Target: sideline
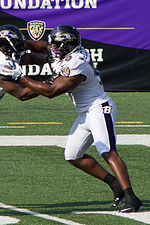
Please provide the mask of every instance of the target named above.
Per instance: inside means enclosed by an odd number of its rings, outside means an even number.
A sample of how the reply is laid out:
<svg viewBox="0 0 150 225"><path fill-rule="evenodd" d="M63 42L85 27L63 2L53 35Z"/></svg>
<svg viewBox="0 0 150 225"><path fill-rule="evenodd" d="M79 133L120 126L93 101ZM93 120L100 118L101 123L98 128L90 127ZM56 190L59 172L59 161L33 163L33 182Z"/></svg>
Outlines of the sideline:
<svg viewBox="0 0 150 225"><path fill-rule="evenodd" d="M52 146L65 147L67 136L37 136L39 135L34 136L30 135L32 136L0 136L0 146ZM150 224L150 212L140 212L127 214L119 213L116 211L110 212L112 211L99 211L91 212L85 211L87 212L74 212L72 213L78 214L82 214L86 213L86 214L90 213L101 214L108 214L116 216L127 217L125 218L131 219L142 222L146 224ZM120 145L144 145L150 147L150 135L144 134L146 135L118 135L117 138L117 144ZM64 220L64 219L48 215L30 211L26 209L18 208L0 203L0 207L3 208L12 210L38 217L49 220L51 220L68 225L84 225L82 224L76 223L72 221L68 220Z"/></svg>
<svg viewBox="0 0 150 225"><path fill-rule="evenodd" d="M20 220L12 217L6 216L0 216L0 225L4 225L13 224L19 223Z"/></svg>
<svg viewBox="0 0 150 225"><path fill-rule="evenodd" d="M148 212L142 212L126 213L122 213L115 211L76 211L72 213L75 214L105 214L117 216L126 218L138 221L146 224L150 224L150 212L146 211Z"/></svg>
<svg viewBox="0 0 150 225"><path fill-rule="evenodd" d="M38 217L49 220L58 222L63 224L70 225L85 225L83 224L77 223L70 220L67 220L53 216L47 215L48 214L43 214L35 212L25 209L21 208L17 208L13 206L4 204L2 203L0 203L0 208L3 208L15 211L26 214L31 215L37 217Z"/></svg>
<svg viewBox="0 0 150 225"><path fill-rule="evenodd" d="M66 144L67 136L44 136L34 135L36 136L31 135L29 136L0 136L0 146L56 146L64 148ZM150 135L146 134L142 134L144 135L117 135L117 145L144 145L150 147Z"/></svg>

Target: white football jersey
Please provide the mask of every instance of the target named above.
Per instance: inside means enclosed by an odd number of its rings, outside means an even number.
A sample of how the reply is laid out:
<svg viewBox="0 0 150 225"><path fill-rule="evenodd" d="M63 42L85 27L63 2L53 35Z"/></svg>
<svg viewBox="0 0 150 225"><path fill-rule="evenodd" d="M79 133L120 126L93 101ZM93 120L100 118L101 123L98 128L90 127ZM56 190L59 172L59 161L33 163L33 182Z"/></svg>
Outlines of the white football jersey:
<svg viewBox="0 0 150 225"><path fill-rule="evenodd" d="M92 63L89 53L82 47L80 47L80 49L76 51L69 54L62 60L55 59L54 63L52 63L52 68L54 72L62 76L68 77L75 76L81 74L85 76L86 77L85 81L81 82L81 84L76 87L69 95L78 113L83 113L87 111L96 104L101 104L106 101L110 99L109 97L104 90L103 86L101 82L100 75L97 75Z"/></svg>
<svg viewBox="0 0 150 225"><path fill-rule="evenodd" d="M10 68L15 69L16 67L14 63L16 62L18 63L20 62L19 58L18 60L14 60L10 57L5 55L5 54L0 51L0 75L2 71L6 69L4 68ZM1 86L0 89L0 101L5 94L5 92Z"/></svg>
<svg viewBox="0 0 150 225"><path fill-rule="evenodd" d="M15 60L10 57L6 55L0 51L0 73L4 70L6 69L4 68L10 68L15 69L16 68L15 63L15 62L19 64L20 60L21 59Z"/></svg>

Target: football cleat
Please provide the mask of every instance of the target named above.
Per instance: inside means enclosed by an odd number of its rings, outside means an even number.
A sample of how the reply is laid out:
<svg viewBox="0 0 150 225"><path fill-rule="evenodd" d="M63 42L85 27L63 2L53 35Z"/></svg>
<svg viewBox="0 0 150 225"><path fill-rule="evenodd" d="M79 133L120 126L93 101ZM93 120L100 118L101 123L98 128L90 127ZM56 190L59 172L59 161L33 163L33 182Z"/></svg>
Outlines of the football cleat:
<svg viewBox="0 0 150 225"><path fill-rule="evenodd" d="M118 196L114 197L113 201L111 205L111 207L116 207L120 205L121 204L124 197L124 193L122 190L121 192Z"/></svg>
<svg viewBox="0 0 150 225"><path fill-rule="evenodd" d="M128 213L135 212L141 209L142 205L142 203L139 198L136 197L136 196L132 196L134 197L129 200L126 200L125 203L124 208L119 211L122 213Z"/></svg>

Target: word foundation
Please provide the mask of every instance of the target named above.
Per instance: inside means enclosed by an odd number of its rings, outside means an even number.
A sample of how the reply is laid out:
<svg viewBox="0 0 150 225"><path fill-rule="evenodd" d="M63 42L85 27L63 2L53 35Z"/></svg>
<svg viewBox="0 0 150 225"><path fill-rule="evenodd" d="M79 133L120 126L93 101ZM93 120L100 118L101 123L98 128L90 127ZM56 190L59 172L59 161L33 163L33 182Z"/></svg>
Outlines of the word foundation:
<svg viewBox="0 0 150 225"><path fill-rule="evenodd" d="M72 8L76 9L87 8L97 8L97 0L1 0L0 3L0 8L3 9L39 9L62 9L60 8L68 9Z"/></svg>

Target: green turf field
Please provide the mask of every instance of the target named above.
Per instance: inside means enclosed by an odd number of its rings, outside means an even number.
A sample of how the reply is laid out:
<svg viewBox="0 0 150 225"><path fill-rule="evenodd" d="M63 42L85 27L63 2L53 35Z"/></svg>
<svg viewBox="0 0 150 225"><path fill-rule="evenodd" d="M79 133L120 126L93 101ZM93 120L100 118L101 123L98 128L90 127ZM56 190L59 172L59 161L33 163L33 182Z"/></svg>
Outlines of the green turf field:
<svg viewBox="0 0 150 225"><path fill-rule="evenodd" d="M106 211L111 213L115 210L109 207L113 198L112 193L106 184L93 178L72 166L64 160L64 149L56 146L22 146L4 147L0 146L1 157L0 168L0 216L6 216L20 220L17 224L24 225L49 225L62 224L75 225L79 224L94 225L135 225L150 224L150 222L141 222L134 219L125 218L109 214L76 214L72 212L90 211L94 212L98 211L102 212ZM64 95L50 100L43 97L39 97L30 101L22 102L8 95L0 102L1 110L0 135L67 135L72 124L77 115L69 99ZM131 93L108 93L115 102L118 110L117 125L146 125L148 126L120 127L116 127L117 134L150 134L150 129L149 98L149 93ZM150 154L150 147L134 145L119 145L117 150L126 163L134 190L143 202L144 206L142 212L150 217L150 196L149 191L150 181L149 176L150 168L149 164ZM110 170L102 158L97 153L93 145L87 152L95 157L106 169Z"/></svg>
<svg viewBox="0 0 150 225"><path fill-rule="evenodd" d="M0 135L63 135L67 135L73 122L77 115L71 102L67 96L63 95L53 99L49 99L41 96L34 99L23 102L20 101L11 96L8 95L0 102L1 106L1 121L0 126L24 126L24 129L0 129ZM142 92L133 92L131 93L108 93L116 103L118 113L117 118L117 122L132 122L127 125L150 125L150 117L149 108L150 110L149 102L150 96L149 92L144 93ZM138 128L134 127L117 127L117 134L150 134L150 127L142 127ZM37 122L55 122L59 124L34 124L32 124ZM136 124L133 122L141 122ZM25 124L30 122L31 124ZM18 124L20 123L26 123L24 124Z"/></svg>

